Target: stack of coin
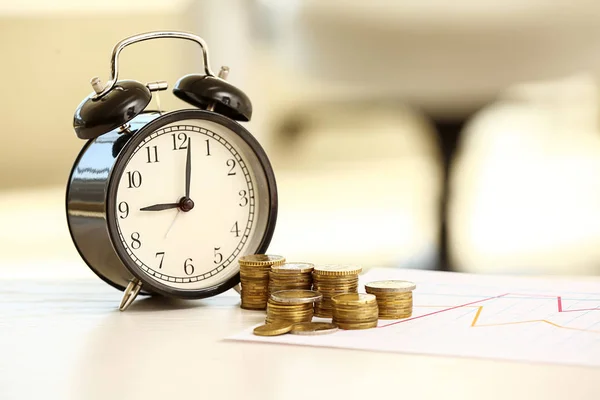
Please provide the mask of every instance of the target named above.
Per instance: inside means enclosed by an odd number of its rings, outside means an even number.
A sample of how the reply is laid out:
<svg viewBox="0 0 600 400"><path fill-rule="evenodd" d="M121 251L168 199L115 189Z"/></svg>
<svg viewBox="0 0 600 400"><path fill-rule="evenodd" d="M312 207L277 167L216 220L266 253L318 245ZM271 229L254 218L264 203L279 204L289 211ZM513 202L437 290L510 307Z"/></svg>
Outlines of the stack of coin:
<svg viewBox="0 0 600 400"><path fill-rule="evenodd" d="M315 267L312 274L313 278L313 290L320 292L323 296L322 301L315 305L315 317L332 318L332 313L331 298L336 295L347 293L357 293L358 285L358 274L362 272L362 268L358 266L334 265L321 265Z"/></svg>
<svg viewBox="0 0 600 400"><path fill-rule="evenodd" d="M332 297L333 324L338 324L339 328L348 330L353 329L366 329L376 327L378 322L378 308L377 299L373 294L353 293L343 294Z"/></svg>
<svg viewBox="0 0 600 400"><path fill-rule="evenodd" d="M308 290L285 290L274 292L270 297L267 304L267 309L266 324L283 321L295 323L300 322L309 322L312 320L314 311L313 306L314 302L320 301L322 297L320 293Z"/></svg>
<svg viewBox="0 0 600 400"><path fill-rule="evenodd" d="M265 310L269 296L268 286L269 282L269 273L273 265L280 265L285 263L285 258L281 256L275 255L256 254L254 255L248 255L244 256L239 259L241 288L241 308L252 310Z"/></svg>
<svg viewBox="0 0 600 400"><path fill-rule="evenodd" d="M417 286L412 282L397 280L386 280L367 283L365 287L366 292L376 296L379 309L379 319L401 319L410 317L412 315L413 301L412 292Z"/></svg>
<svg viewBox="0 0 600 400"><path fill-rule="evenodd" d="M315 265L308 263L286 263L279 265L273 265L270 272L269 291L270 294L282 290L291 290L296 289L311 290L312 286L312 272Z"/></svg>

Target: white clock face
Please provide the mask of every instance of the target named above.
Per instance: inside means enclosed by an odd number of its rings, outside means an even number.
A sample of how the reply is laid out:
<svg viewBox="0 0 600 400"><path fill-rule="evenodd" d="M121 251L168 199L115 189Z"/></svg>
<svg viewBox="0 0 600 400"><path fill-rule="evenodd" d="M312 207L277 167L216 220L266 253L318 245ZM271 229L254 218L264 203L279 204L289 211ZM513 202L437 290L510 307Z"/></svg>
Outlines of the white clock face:
<svg viewBox="0 0 600 400"><path fill-rule="evenodd" d="M146 136L136 147L113 184L117 185L112 217L116 223L116 239L129 258L128 263L155 281L176 289L198 290L212 287L229 279L239 271L238 258L245 254L254 253L262 241L267 226L269 203L269 193L265 173L256 155L245 141L225 126L208 120L190 119L167 124Z"/></svg>

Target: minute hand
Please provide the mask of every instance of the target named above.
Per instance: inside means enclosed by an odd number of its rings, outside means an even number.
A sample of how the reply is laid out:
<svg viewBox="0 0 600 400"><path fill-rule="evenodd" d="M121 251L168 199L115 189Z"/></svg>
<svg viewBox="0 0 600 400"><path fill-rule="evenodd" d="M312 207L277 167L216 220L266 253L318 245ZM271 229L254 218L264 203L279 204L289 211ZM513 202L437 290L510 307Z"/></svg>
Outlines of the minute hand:
<svg viewBox="0 0 600 400"><path fill-rule="evenodd" d="M140 211L160 211L169 209L178 208L179 207L179 203L166 203L164 204L157 204L141 208Z"/></svg>
<svg viewBox="0 0 600 400"><path fill-rule="evenodd" d="M189 199L190 197L191 174L191 138L192 137L188 138L188 146L186 158L185 175L185 197Z"/></svg>

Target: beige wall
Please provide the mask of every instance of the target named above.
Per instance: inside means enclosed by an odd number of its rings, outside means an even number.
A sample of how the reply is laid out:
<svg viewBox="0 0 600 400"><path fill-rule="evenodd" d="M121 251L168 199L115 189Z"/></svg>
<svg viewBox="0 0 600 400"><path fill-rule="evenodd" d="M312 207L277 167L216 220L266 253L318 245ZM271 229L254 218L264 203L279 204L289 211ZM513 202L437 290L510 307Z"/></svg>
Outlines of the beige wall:
<svg viewBox="0 0 600 400"><path fill-rule="evenodd" d="M108 80L110 55L115 43L127 36L145 31L165 29L187 29L191 21L185 15L185 9L169 12L164 11L148 14L134 13L107 15L0 16L0 74L2 81L0 92L0 113L2 120L0 139L0 189L29 185L60 185L65 183L74 160L84 142L76 137L72 128L73 113L78 105L91 91L90 78L97 75L104 81ZM171 86L182 75L193 71L192 64L193 57L184 57L185 53L196 51L193 43L158 40L129 47L122 53L120 79L137 79L143 83L156 80L168 80ZM169 92L160 93L162 107L172 108L181 103Z"/></svg>

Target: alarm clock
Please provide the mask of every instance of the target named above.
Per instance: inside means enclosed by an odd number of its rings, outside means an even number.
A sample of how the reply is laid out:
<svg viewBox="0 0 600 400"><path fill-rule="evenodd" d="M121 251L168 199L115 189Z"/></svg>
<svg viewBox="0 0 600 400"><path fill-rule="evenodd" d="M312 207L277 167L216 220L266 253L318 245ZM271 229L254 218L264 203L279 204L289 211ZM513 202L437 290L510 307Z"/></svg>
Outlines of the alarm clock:
<svg viewBox="0 0 600 400"><path fill-rule="evenodd" d="M159 31L135 35L118 42L112 50L110 79L104 85L97 77L91 80L93 92L77 106L72 124L77 137L86 141L75 161L69 176L66 192L66 215L71 238L82 259L95 274L110 285L124 292L119 309L126 310L138 294L155 295L192 299L213 296L235 287L239 282L239 257L266 252L274 231L277 217L277 191L274 173L266 153L254 136L239 123L251 120L252 104L247 94L226 81L229 68L223 67L217 76L211 71L207 46L203 38L187 32ZM144 84L134 80L118 80L118 62L121 51L131 44L160 38L188 40L199 44L205 73L182 76L173 87L173 94L193 107L167 112L148 108L154 92L168 89L168 83L161 81Z"/></svg>

